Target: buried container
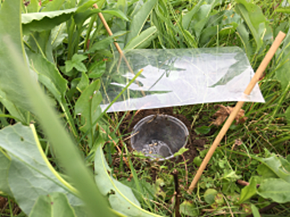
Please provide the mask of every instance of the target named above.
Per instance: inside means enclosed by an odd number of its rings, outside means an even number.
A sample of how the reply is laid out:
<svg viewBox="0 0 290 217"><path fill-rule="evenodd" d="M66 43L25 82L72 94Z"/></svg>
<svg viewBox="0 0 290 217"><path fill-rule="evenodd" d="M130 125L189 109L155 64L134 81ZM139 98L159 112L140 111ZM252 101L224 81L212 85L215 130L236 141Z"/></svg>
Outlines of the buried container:
<svg viewBox="0 0 290 217"><path fill-rule="evenodd" d="M172 158L176 152L180 149L185 146L188 140L189 133L187 127L178 119L174 117L167 115L150 115L140 120L134 127L132 132L131 143L132 147L136 150L141 152L145 155L153 158L157 158L161 160Z"/></svg>

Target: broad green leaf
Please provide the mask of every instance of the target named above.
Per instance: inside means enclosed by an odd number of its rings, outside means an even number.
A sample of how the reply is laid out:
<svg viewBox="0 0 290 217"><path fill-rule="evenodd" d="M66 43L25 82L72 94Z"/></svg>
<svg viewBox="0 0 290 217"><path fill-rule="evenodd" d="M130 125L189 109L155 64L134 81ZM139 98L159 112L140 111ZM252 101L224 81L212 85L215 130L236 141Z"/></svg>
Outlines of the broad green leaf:
<svg viewBox="0 0 290 217"><path fill-rule="evenodd" d="M67 37L66 28L66 23L62 23L62 24L56 27L51 30L51 43L52 49L56 49L58 46L62 44L63 40Z"/></svg>
<svg viewBox="0 0 290 217"><path fill-rule="evenodd" d="M205 4L201 6L200 7L198 11L193 18L191 22L190 28L194 31L196 37L199 38L204 28L208 22L209 18L210 18L211 12L215 5L218 0L214 0L210 2L212 3L210 4Z"/></svg>
<svg viewBox="0 0 290 217"><path fill-rule="evenodd" d="M53 53L51 43L51 34L49 29L48 31L36 32L31 33L28 38L27 43L32 50L36 53L38 53L42 55L50 61L50 62L54 63Z"/></svg>
<svg viewBox="0 0 290 217"><path fill-rule="evenodd" d="M209 204L213 204L215 201L215 196L219 193L214 189L207 189L205 193L204 192L204 197L205 201Z"/></svg>
<svg viewBox="0 0 290 217"><path fill-rule="evenodd" d="M134 49L138 48L137 49L147 48L150 44L153 39L157 36L157 28L154 26L151 27L141 32L141 34L135 37L130 41L128 43L125 47L124 50Z"/></svg>
<svg viewBox="0 0 290 217"><path fill-rule="evenodd" d="M211 127L206 126L202 126L201 127L197 127L193 130L198 134L196 135L205 134L206 134L210 132L211 128Z"/></svg>
<svg viewBox="0 0 290 217"><path fill-rule="evenodd" d="M74 54L71 60L69 60L65 61L65 64L66 72L68 72L72 70L74 68L79 71L82 72L86 72L87 70L87 69L83 62L82 61L88 58L87 56L79 54Z"/></svg>
<svg viewBox="0 0 290 217"><path fill-rule="evenodd" d="M201 5L202 5L204 1L202 0L200 0L187 14L182 17L182 24L183 28L187 30L191 21L193 17L198 11L199 10Z"/></svg>
<svg viewBox="0 0 290 217"><path fill-rule="evenodd" d="M11 160L10 160L8 155L1 149L0 150L0 184L0 191L5 193L12 197L13 197L13 195L10 189L8 182L8 173L10 165Z"/></svg>
<svg viewBox="0 0 290 217"><path fill-rule="evenodd" d="M27 12L30 13L34 12L38 12L40 8L39 1L37 0L31 0L26 8L27 8Z"/></svg>
<svg viewBox="0 0 290 217"><path fill-rule="evenodd" d="M47 195L43 195L39 196L33 207L33 208L29 216L30 217L76 217L75 213L68 201L68 200L65 194L57 192L52 193Z"/></svg>
<svg viewBox="0 0 290 217"><path fill-rule="evenodd" d="M262 12L261 8L257 5L250 3L245 0L237 0L238 3L235 8L237 12L241 15L248 26L256 42L257 46L257 52L261 48L263 44L263 40L268 40L272 38L272 33L270 28L268 24L268 22Z"/></svg>
<svg viewBox="0 0 290 217"><path fill-rule="evenodd" d="M77 89L81 92L83 92L89 85L89 79L87 75L83 72L82 73L81 79L77 86Z"/></svg>
<svg viewBox="0 0 290 217"><path fill-rule="evenodd" d="M9 185L12 192L21 209L27 214L29 214L35 202L40 195L46 195L53 192L61 192L67 194L69 200L72 206L78 209L83 204L74 194L76 193L74 189L63 180L52 167L45 156L39 143L38 139L31 128L20 124L16 124L5 128L0 131L0 147L2 148L7 152L11 159L11 164L9 169L8 178Z"/></svg>
<svg viewBox="0 0 290 217"><path fill-rule="evenodd" d="M250 58L252 55L252 48L253 50L252 46L249 41L250 41L249 36L249 32L248 32L244 23L241 23L237 28L237 34L239 37L244 47L244 49L246 53L248 58Z"/></svg>
<svg viewBox="0 0 290 217"><path fill-rule="evenodd" d="M140 188L138 192L138 190L135 181L129 181L125 179L126 180L119 181L121 182L132 189L134 194L138 201L143 201L144 199L144 198L153 200L154 196L155 186L151 185L150 183L143 179L139 179L138 181L140 185ZM140 191L141 188L141 193Z"/></svg>
<svg viewBox="0 0 290 217"><path fill-rule="evenodd" d="M257 167L257 171L259 175L262 175L260 176L264 179L265 178L278 178L278 177L267 165L261 164Z"/></svg>
<svg viewBox="0 0 290 217"><path fill-rule="evenodd" d="M120 18L124 20L129 21L127 17L122 11L116 9L112 9L110 10L103 10L102 13L107 14L109 14Z"/></svg>
<svg viewBox="0 0 290 217"><path fill-rule="evenodd" d="M99 145L96 152L95 161L95 169L96 173L95 178L97 184L102 194L107 196L111 206L113 209L127 216L134 217L136 216L141 217L147 217L158 216L158 215L151 213L146 210L142 209L138 201L135 197L131 189L125 185L118 181L113 178L111 168L109 168L102 150L102 145Z"/></svg>
<svg viewBox="0 0 290 217"><path fill-rule="evenodd" d="M24 90L23 86L19 81L19 77L16 73L13 66L15 57L10 54L9 49L6 45L5 39L9 36L15 47L18 53L24 53L24 48L22 44L21 25L21 16L20 14L22 1L18 0L10 0L2 3L0 11L0 60L0 90L2 90L9 101L13 103L16 107L27 110L31 111L31 109L28 102L28 98L23 91Z"/></svg>
<svg viewBox="0 0 290 217"><path fill-rule="evenodd" d="M251 177L249 184L249 185L244 187L241 191L240 199L239 202L240 204L244 202L249 199L257 193L257 189L256 185L258 184L257 182L258 178L256 177Z"/></svg>
<svg viewBox="0 0 290 217"><path fill-rule="evenodd" d="M70 9L63 10L44 12L34 13L22 14L22 24L23 32L24 34L28 34L35 31L41 32L42 31L49 30L57 26L71 18L71 16L75 14L77 8L74 8Z"/></svg>
<svg viewBox="0 0 290 217"><path fill-rule="evenodd" d="M269 198L276 202L281 203L283 203L290 202L290 183L285 181L282 179L269 178L264 180L260 183L260 187L258 189L258 194L263 197L265 198Z"/></svg>
<svg viewBox="0 0 290 217"><path fill-rule="evenodd" d="M114 39L127 33L126 31L121 31L116 33L111 36L107 37L106 38L95 43L93 45L89 50L89 53L92 53L98 50L100 50L107 49L110 44L113 43Z"/></svg>
<svg viewBox="0 0 290 217"><path fill-rule="evenodd" d="M277 67L277 69L275 73L275 76L277 79L281 84L283 90L285 90L289 84L290 82L290 70L289 72L290 64L290 60L289 62L290 56L290 30L289 30L283 42L283 45L281 53L281 59L279 62L279 67Z"/></svg>
<svg viewBox="0 0 290 217"><path fill-rule="evenodd" d="M261 216L257 207L253 204L251 204L251 207L252 213L254 217L261 217Z"/></svg>
<svg viewBox="0 0 290 217"><path fill-rule="evenodd" d="M182 148L177 151L179 152L175 152L174 155L176 157L181 155L187 151L189 150L189 149L182 147Z"/></svg>
<svg viewBox="0 0 290 217"><path fill-rule="evenodd" d="M14 60L13 65L21 82L29 96L29 102L33 106L44 131L50 142L61 164L64 168L73 184L77 189L80 193L81 198L84 200L87 206L87 210L92 217L97 213L101 216L106 216L111 217L112 215L105 200L101 195L94 182L93 183L92 175L84 164L82 159L77 149L72 140L60 122L53 108L50 107L46 97L38 85L34 83L28 68L24 63L19 51L15 47L12 41L8 38L5 42L9 48L10 55L14 56ZM17 169L18 171L12 175L17 176L17 178L11 179L19 186L18 178L22 173L22 168L18 168L22 164L16 164L13 169ZM77 210L74 206L77 216L85 216L82 210ZM21 187L19 190L19 194L27 194ZM28 157L31 155L31 151L25 148L25 150L30 152L24 157ZM73 189L69 184L65 184L68 188ZM44 190L52 190L46 187L45 185ZM31 178L31 174L24 173L27 175ZM34 132L35 138L37 138L35 130ZM38 150L42 150L38 144ZM38 163L37 161L33 160L33 163ZM17 141L21 141L21 138L18 138ZM29 183L30 188L33 184ZM23 169L27 167L26 163ZM78 201L73 201L74 203L78 203ZM53 179L53 175L49 177ZM43 170L37 170L41 172ZM36 176L40 178L42 176ZM41 187L39 190L43 190ZM34 193L38 193L36 190ZM9 176L11 175L9 171ZM69 195L68 198L70 202Z"/></svg>
<svg viewBox="0 0 290 217"><path fill-rule="evenodd" d="M271 177L270 174L274 174L278 177L290 183L290 170L288 170L290 166L290 164L287 160L287 162L283 161L278 157L273 155L272 157L262 159L259 161L263 162L264 166L266 166L267 167L269 171L267 171L265 167L263 167L264 169L262 174L261 173L261 167L258 171L260 175L262 175L267 172L268 173L269 173L268 177ZM285 165L282 164L284 163Z"/></svg>
<svg viewBox="0 0 290 217"><path fill-rule="evenodd" d="M80 97L78 99L75 105L75 114L77 115L81 115L82 119L82 125L79 129L84 132L90 131L89 132L90 143L92 142L92 138L95 130L93 123L99 118L102 113L101 109L100 104L102 100L102 97L99 91L100 86L100 82L101 81L97 80L93 82L82 92L82 93ZM92 144L89 145L92 146Z"/></svg>
<svg viewBox="0 0 290 217"><path fill-rule="evenodd" d="M197 166L199 167L201 165L202 161L202 159L198 156L194 158L193 163Z"/></svg>
<svg viewBox="0 0 290 217"><path fill-rule="evenodd" d="M129 20L128 19L124 13L122 11L118 10L107 10L93 9L89 9L85 11L83 11L78 9L76 14L74 15L74 19L77 25L78 24L80 26L90 17L101 12L101 13L106 14L110 14L110 15L118 17L125 20Z"/></svg>
<svg viewBox="0 0 290 217"><path fill-rule="evenodd" d="M106 61L102 60L96 62L91 65L88 71L88 76L91 78L100 78L106 71Z"/></svg>
<svg viewBox="0 0 290 217"><path fill-rule="evenodd" d="M199 215L199 211L198 207L196 207L194 203L189 201L184 201L184 202L180 204L180 210L179 210L181 214L183 214L187 216L193 216L191 217L201 216Z"/></svg>
<svg viewBox="0 0 290 217"><path fill-rule="evenodd" d="M127 42L129 42L134 38L139 35L148 17L155 6L157 2L157 0L148 0L133 17L132 20L131 26L130 27L130 31L127 37Z"/></svg>
<svg viewBox="0 0 290 217"><path fill-rule="evenodd" d="M29 52L27 52L27 53L31 67L38 75L38 79L42 84L48 88L48 89L54 96L58 101L60 101L65 97L65 93L67 89L67 82L62 76L54 64L50 62L40 54Z"/></svg>
<svg viewBox="0 0 290 217"><path fill-rule="evenodd" d="M49 1L42 10L42 12L52 11L56 11L60 10L65 1L66 0L52 0L54 1Z"/></svg>
<svg viewBox="0 0 290 217"><path fill-rule="evenodd" d="M23 122L21 123L26 123L27 121L25 117L25 110L22 109L18 107L12 102L10 101L4 92L0 90L0 101L4 107L8 110L9 114L15 118L17 120Z"/></svg>

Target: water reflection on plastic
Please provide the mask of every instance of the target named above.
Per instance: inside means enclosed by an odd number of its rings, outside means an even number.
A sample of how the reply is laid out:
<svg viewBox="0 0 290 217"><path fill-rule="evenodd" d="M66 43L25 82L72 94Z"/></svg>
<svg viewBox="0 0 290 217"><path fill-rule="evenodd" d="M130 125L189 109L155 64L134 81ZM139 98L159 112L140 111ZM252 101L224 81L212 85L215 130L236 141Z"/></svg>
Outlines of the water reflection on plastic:
<svg viewBox="0 0 290 217"><path fill-rule="evenodd" d="M185 49L152 50L148 49L144 50L131 50L124 53L125 58L118 55L109 59L106 72L102 78L102 85L101 90L103 98L102 109L104 110L109 104L141 69L145 71L135 80L118 100L113 105L107 112L133 110L155 108L216 102L233 101L265 102L257 84L251 94L247 96L243 93L254 74L246 55L239 47L225 47L223 48Z"/></svg>

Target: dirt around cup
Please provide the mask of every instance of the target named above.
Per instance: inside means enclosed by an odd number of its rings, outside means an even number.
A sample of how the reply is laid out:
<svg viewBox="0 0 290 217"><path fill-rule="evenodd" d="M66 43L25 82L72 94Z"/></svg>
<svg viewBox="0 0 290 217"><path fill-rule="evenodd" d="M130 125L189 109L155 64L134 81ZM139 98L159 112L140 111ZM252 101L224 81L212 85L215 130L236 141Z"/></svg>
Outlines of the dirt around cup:
<svg viewBox="0 0 290 217"><path fill-rule="evenodd" d="M177 151L181 148L185 146L188 140L189 133L187 127L178 119L174 117L167 115L150 115L140 120L133 128L131 140L132 148L143 153L146 156L153 158L158 158L161 160L172 158Z"/></svg>

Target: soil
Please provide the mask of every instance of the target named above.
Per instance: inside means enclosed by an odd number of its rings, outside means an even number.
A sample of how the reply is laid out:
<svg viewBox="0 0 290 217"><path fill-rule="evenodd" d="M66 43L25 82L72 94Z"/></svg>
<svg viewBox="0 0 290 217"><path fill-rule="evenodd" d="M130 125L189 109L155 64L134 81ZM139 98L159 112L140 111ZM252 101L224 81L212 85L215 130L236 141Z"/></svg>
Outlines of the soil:
<svg viewBox="0 0 290 217"><path fill-rule="evenodd" d="M173 109L173 107L167 107L169 108L152 109L144 110L140 110L134 114L133 112L128 113L126 117L124 119L120 126L120 131L122 135L127 134L128 135L131 133L134 126L138 122L143 118L150 115L155 114L163 114L170 115L180 120L185 124L188 129L189 133L189 139L187 145L184 147L189 149L188 151L183 154L184 158L189 165L193 160L198 154L198 153L197 149L202 150L204 149L204 145L205 145L207 141L205 138L201 138L197 136L194 130L195 129L191 129L191 123L184 115L180 114L174 114ZM177 160L174 158L170 159L170 161L175 161L173 162L178 163L185 160L180 156ZM129 138L126 142L130 151L132 150ZM119 115L121 118L124 113L123 113Z"/></svg>

